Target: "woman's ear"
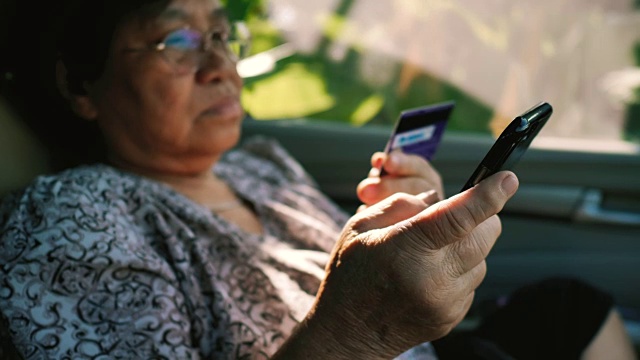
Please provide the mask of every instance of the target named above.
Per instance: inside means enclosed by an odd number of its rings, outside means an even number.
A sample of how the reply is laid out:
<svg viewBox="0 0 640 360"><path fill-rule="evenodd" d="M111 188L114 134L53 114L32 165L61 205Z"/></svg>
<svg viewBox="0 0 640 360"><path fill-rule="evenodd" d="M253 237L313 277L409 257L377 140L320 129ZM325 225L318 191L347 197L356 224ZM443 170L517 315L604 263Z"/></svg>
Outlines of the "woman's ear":
<svg viewBox="0 0 640 360"><path fill-rule="evenodd" d="M70 90L68 80L68 72L66 67L62 61L58 60L56 64L56 79L57 87L62 96L69 101L72 109L76 114L82 118L90 121L94 120L98 115L97 107L96 109L88 94L81 95L72 93Z"/></svg>

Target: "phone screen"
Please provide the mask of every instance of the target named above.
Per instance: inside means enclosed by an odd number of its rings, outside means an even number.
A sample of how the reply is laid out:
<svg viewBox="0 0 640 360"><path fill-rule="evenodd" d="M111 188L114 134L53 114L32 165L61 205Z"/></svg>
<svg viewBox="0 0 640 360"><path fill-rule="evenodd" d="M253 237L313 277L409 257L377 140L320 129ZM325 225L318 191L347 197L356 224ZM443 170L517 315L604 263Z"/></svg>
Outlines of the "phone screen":
<svg viewBox="0 0 640 360"><path fill-rule="evenodd" d="M432 160L442 139L449 117L454 107L454 103L452 101L406 110L401 113L393 131L385 148L385 152L388 153L396 149L402 149L403 153L415 154L421 156L427 160ZM387 174L382 167L380 170L380 176Z"/></svg>
<svg viewBox="0 0 640 360"><path fill-rule="evenodd" d="M543 102L533 107L514 119L505 129L499 137L463 187L461 192L466 190L474 186L484 179L502 170L511 170L517 163L526 151L533 140L550 117L553 111L550 104Z"/></svg>

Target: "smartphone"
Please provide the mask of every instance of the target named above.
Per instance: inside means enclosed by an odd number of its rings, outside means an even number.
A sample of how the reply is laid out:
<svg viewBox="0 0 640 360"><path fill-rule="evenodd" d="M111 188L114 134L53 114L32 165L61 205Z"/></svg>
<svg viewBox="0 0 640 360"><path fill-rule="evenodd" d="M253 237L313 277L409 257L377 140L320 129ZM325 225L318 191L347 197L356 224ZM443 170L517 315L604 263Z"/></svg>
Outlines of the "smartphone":
<svg viewBox="0 0 640 360"><path fill-rule="evenodd" d="M428 160L432 160L441 141L447 123L455 104L453 101L451 101L410 109L401 112L385 148L386 154L396 149L402 149L403 153L416 154ZM386 173L381 165L380 172L380 176L384 176Z"/></svg>
<svg viewBox="0 0 640 360"><path fill-rule="evenodd" d="M463 187L461 192L466 190L474 186L484 179L502 170L509 170L513 168L528 148L532 141L549 119L552 113L552 106L546 102L542 102L528 110L513 120L505 129L501 134Z"/></svg>

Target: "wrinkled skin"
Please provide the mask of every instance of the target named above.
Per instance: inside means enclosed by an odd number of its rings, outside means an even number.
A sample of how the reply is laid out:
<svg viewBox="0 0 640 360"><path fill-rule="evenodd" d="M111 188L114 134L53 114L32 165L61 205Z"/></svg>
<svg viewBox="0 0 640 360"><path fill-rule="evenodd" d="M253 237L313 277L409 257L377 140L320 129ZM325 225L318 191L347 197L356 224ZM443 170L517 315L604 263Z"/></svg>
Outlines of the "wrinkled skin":
<svg viewBox="0 0 640 360"><path fill-rule="evenodd" d="M414 195L432 190L428 201L434 203L444 198L444 193L441 176L429 162L417 155L405 154L400 151L395 151L388 155L382 152L374 153L370 160L372 168L367 178L360 182L357 188L357 195L364 205L359 211L384 199L398 192L402 192ZM379 169L383 165L388 175L379 178Z"/></svg>
<svg viewBox="0 0 640 360"><path fill-rule="evenodd" d="M499 172L468 191L432 205L427 194L413 195L398 193L360 212L348 222L333 252L331 261L327 268L327 275L320 289L314 309L276 358L384 359L391 358L420 343L437 339L445 335L462 320L472 303L475 290L484 278L486 271L485 259L501 232L501 225L497 214L517 189L517 178L511 172ZM323 356L313 355L313 349ZM297 347L301 342L305 348Z"/></svg>
<svg viewBox="0 0 640 360"><path fill-rule="evenodd" d="M428 163L418 157L396 153L389 159L377 152L372 158L372 165L377 168L382 161L389 175L379 179L374 172L358 186L358 194L364 205L361 211L349 221L336 245L313 309L275 357L286 359L304 358L357 359L391 358L416 344L438 338L450 331L463 317L471 305L475 288L479 285L486 271L484 260L500 233L500 222L496 215L517 186L515 176L506 173L498 174L463 194L435 203L444 197L440 176ZM94 83L86 84L87 95L70 95L69 100L78 114L86 119L98 122L108 144L110 161L118 167L164 182L198 202L211 203L233 199L233 195L209 170L222 154L238 142L242 115L239 99L241 83L233 60L213 51L200 66L189 74L177 74L157 53L131 50L141 48L176 28L187 25L203 31L217 23L216 10L221 4L215 0L173 0L169 6L172 16L162 16L150 22L126 22L116 32L104 74ZM238 223L249 231L260 232L245 221L256 217L248 208L238 216ZM504 188L500 185L506 177L511 186Z"/></svg>

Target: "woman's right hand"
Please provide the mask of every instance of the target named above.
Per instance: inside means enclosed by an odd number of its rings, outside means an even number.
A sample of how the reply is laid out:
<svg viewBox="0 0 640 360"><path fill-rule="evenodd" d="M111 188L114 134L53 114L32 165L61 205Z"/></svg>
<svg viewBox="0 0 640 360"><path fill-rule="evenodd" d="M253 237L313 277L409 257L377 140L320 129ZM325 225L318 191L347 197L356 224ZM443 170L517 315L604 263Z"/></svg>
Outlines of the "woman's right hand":
<svg viewBox="0 0 640 360"><path fill-rule="evenodd" d="M389 359L416 345L442 337L461 321L471 305L475 290L484 278L486 271L485 259L501 232L501 224L497 214L518 188L518 180L512 172L499 172L467 191L433 205L424 201L419 195L396 194L355 215L347 224L334 250L313 309L274 358Z"/></svg>

